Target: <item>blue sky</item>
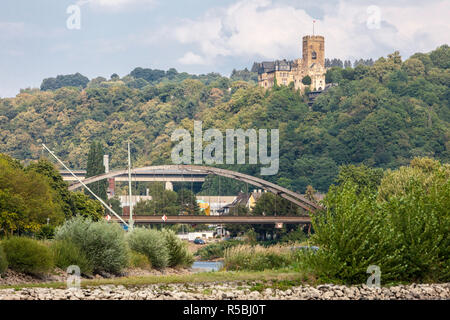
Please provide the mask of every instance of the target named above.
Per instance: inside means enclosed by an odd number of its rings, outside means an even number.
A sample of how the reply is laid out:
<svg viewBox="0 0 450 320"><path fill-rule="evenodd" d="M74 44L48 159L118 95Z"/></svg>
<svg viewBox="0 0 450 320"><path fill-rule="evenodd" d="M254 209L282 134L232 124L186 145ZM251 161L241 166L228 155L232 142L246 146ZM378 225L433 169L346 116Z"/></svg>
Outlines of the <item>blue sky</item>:
<svg viewBox="0 0 450 320"><path fill-rule="evenodd" d="M228 76L234 68L238 69L251 66L254 61L284 58L293 59L301 56L301 36L312 33L312 19L316 20L316 33L326 36L326 57L343 59L368 58L378 58L399 49L404 59L416 52L430 51L445 43L449 43L450 27L447 21L450 10L450 1L430 0L367 1L345 0L324 1L256 0L191 0L187 1L167 0L9 0L0 2L0 97L15 96L21 88L38 87L43 78L64 74L79 72L91 78L98 76L109 77L113 72L124 76L137 66L162 69L174 67L179 71L194 73L218 72ZM66 12L69 5L79 5L81 22L80 30L68 30L66 23L70 15Z"/></svg>

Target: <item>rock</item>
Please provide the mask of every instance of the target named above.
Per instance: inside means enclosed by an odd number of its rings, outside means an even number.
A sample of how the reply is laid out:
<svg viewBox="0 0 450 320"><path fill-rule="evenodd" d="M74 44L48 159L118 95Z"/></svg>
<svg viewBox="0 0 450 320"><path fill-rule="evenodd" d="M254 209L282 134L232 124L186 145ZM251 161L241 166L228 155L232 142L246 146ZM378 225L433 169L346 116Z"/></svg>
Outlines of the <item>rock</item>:
<svg viewBox="0 0 450 320"><path fill-rule="evenodd" d="M264 294L266 295L270 295L269 296L273 294L273 290L270 288L268 288L264 290Z"/></svg>
<svg viewBox="0 0 450 320"><path fill-rule="evenodd" d="M259 299L261 295L260 294L258 291L254 291L250 293L249 296L250 299Z"/></svg>
<svg viewBox="0 0 450 320"><path fill-rule="evenodd" d="M334 295L335 294L331 291L328 291L326 292L322 295L323 299L331 299Z"/></svg>

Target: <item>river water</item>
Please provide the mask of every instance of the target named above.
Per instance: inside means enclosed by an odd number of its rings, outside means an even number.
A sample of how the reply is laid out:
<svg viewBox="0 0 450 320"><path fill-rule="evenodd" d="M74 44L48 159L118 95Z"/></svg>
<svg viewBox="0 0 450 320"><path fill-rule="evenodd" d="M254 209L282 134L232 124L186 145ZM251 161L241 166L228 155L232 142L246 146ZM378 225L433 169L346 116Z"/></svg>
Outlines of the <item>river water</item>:
<svg viewBox="0 0 450 320"><path fill-rule="evenodd" d="M194 272L206 272L217 271L221 269L223 265L223 262L221 261L195 261L191 267Z"/></svg>

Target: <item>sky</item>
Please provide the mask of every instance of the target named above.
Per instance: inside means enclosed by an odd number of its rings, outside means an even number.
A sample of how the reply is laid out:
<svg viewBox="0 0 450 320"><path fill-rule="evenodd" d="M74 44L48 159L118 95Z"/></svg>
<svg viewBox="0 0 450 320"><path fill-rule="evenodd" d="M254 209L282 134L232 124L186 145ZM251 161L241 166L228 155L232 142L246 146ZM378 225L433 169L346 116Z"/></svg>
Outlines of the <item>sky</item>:
<svg viewBox="0 0 450 320"><path fill-rule="evenodd" d="M325 53L327 58L354 59L376 59L398 50L404 59L417 52L428 52L450 41L450 0L382 0L378 1L346 0L318 1L314 0L93 0L2 0L0 4L0 97L14 97L22 88L39 87L44 78L79 72L90 78L101 76L108 78L114 73L124 76L128 74L136 67L141 67L166 70L173 67L179 71L197 74L217 72L228 77L233 69L251 68L253 62L280 59L295 59L301 57L301 37L312 33L314 20L314 33L325 36Z"/></svg>

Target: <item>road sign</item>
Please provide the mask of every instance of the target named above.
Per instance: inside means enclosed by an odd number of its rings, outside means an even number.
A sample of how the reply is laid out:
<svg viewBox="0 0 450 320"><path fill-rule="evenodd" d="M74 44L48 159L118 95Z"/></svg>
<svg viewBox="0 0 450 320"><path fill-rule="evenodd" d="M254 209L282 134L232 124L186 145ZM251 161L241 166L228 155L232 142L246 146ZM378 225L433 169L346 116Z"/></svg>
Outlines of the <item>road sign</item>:
<svg viewBox="0 0 450 320"><path fill-rule="evenodd" d="M276 223L275 228L281 229L282 227L283 229L283 223Z"/></svg>
<svg viewBox="0 0 450 320"><path fill-rule="evenodd" d="M167 218L165 214L162 218L162 219L165 223L167 220Z"/></svg>
<svg viewBox="0 0 450 320"><path fill-rule="evenodd" d="M111 216L109 215L108 215L104 218L108 221L112 220L111 219Z"/></svg>

